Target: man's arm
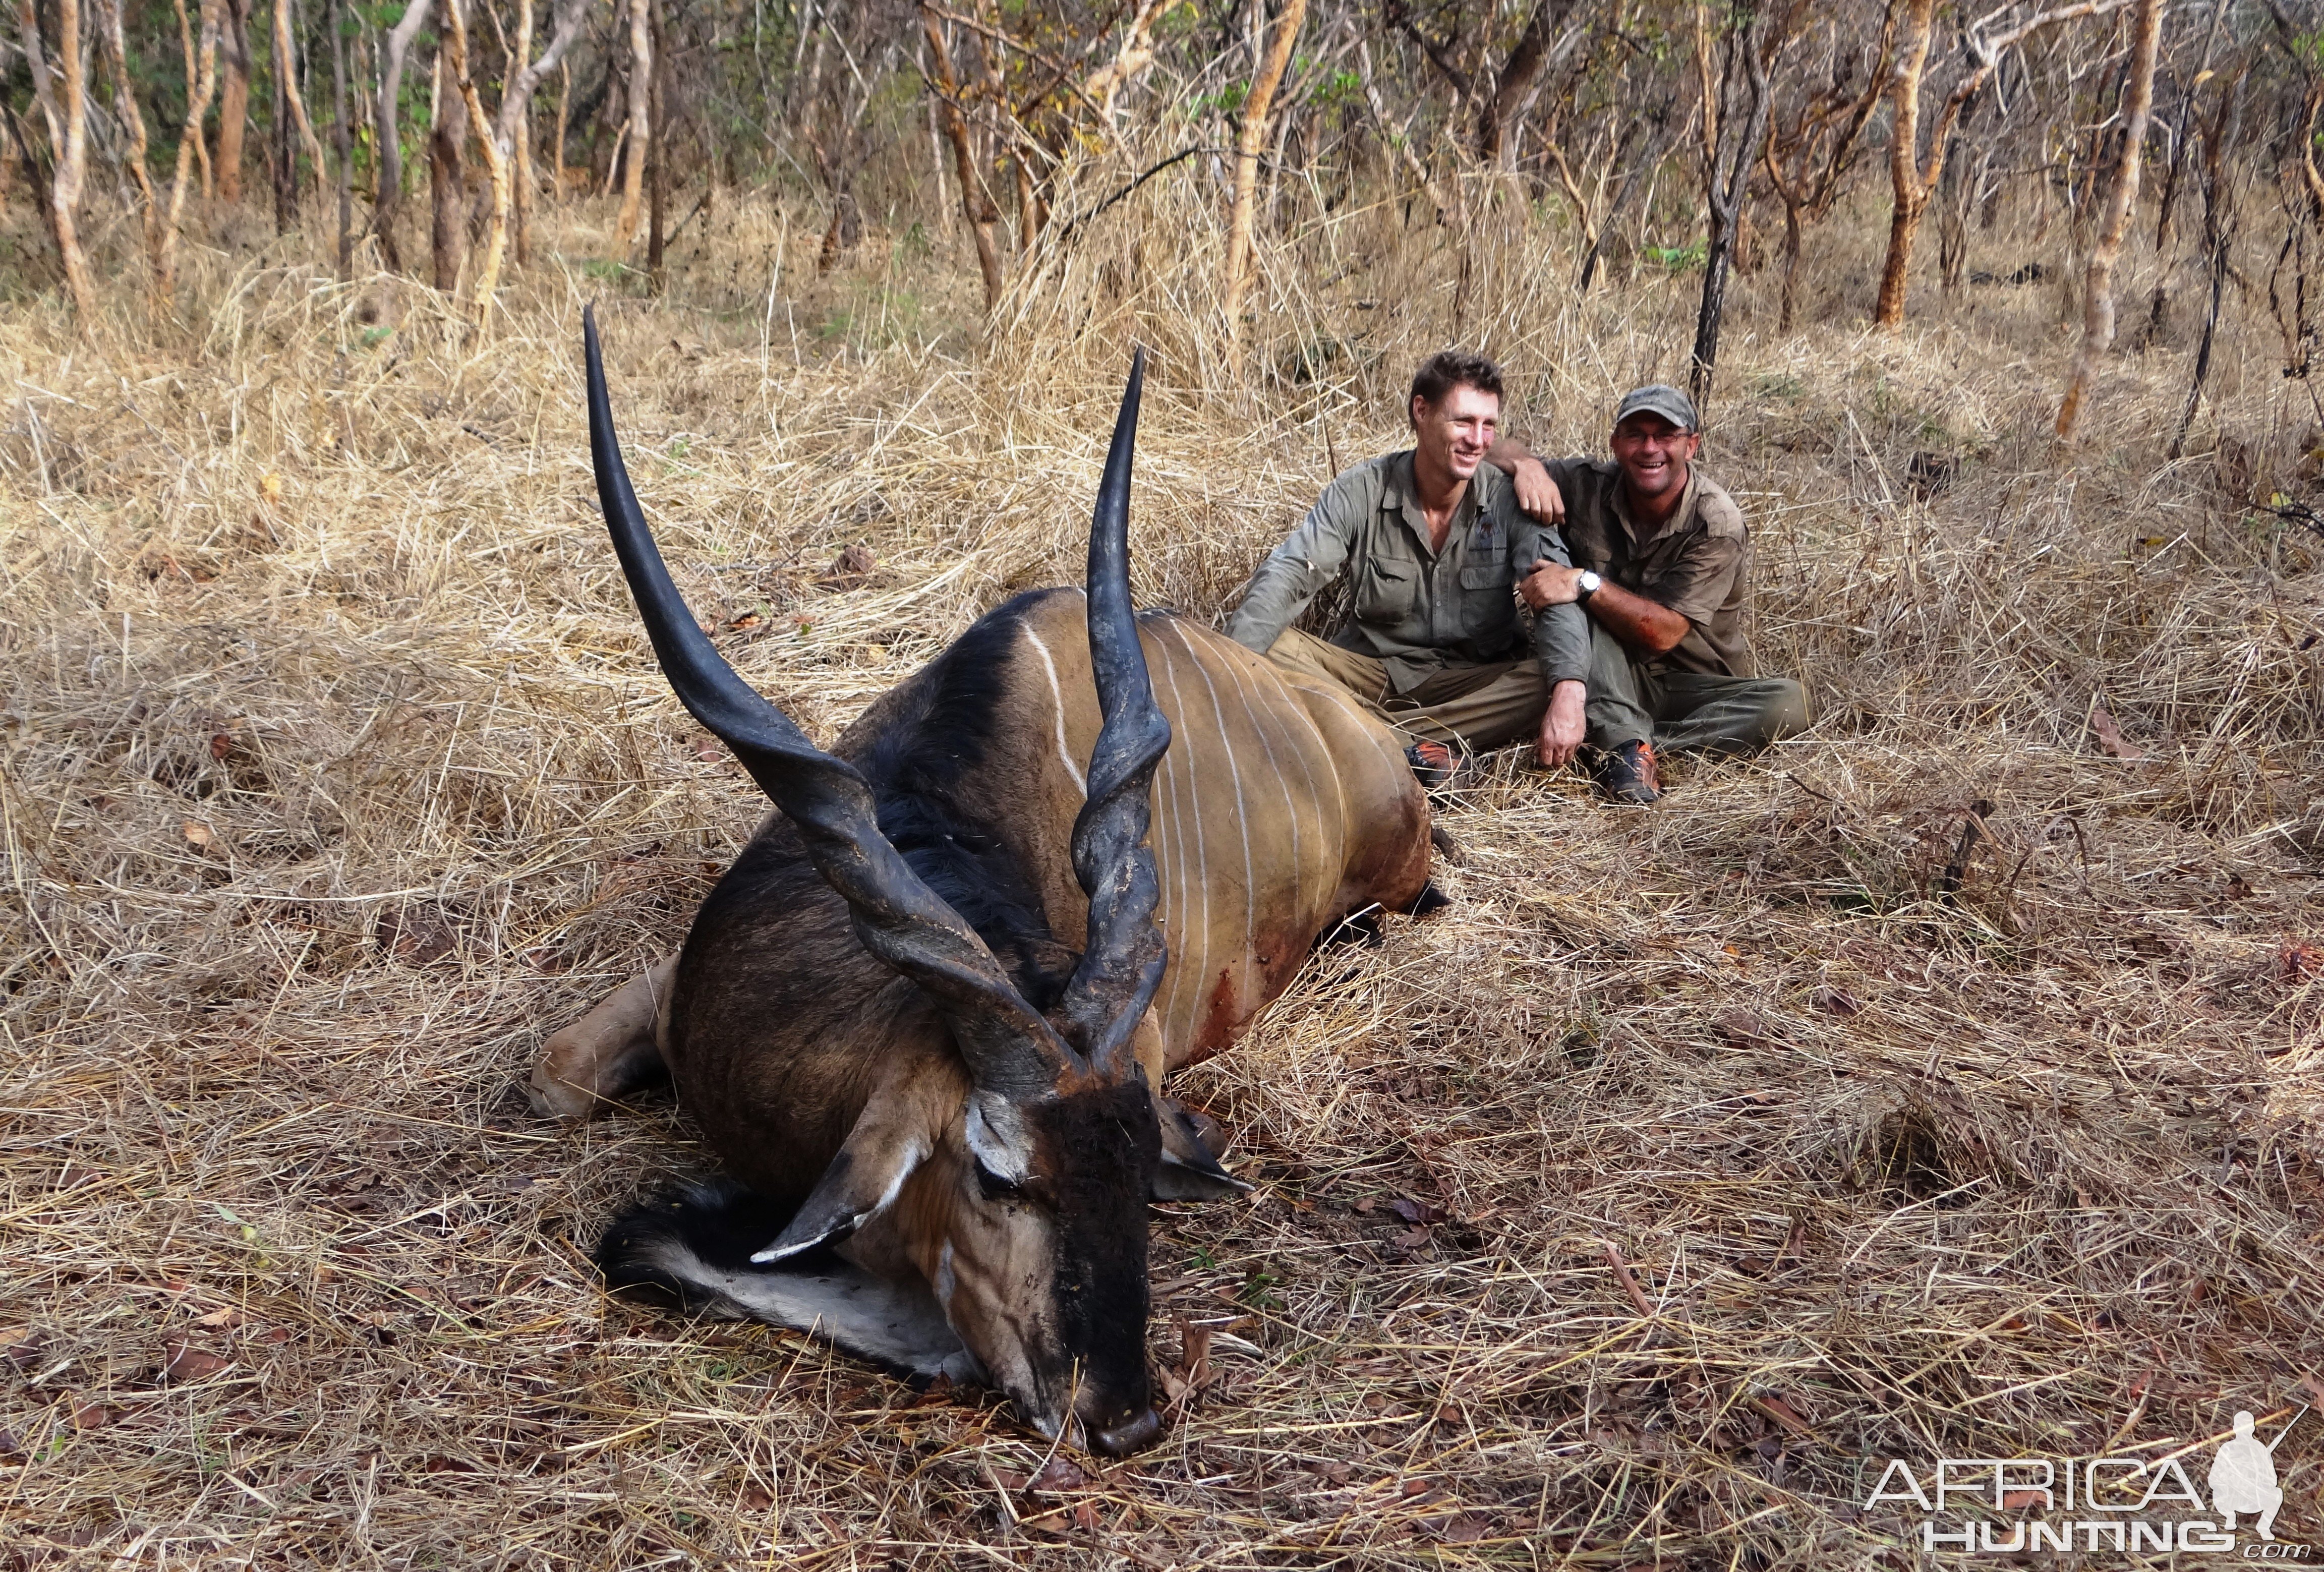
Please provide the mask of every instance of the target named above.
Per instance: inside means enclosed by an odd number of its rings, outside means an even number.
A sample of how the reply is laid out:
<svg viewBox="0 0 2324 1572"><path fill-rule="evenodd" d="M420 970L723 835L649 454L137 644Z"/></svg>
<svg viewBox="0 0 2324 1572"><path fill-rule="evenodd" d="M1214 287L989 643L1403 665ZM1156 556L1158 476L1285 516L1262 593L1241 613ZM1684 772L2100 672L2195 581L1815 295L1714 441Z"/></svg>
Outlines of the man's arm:
<svg viewBox="0 0 2324 1572"><path fill-rule="evenodd" d="M1570 761L1582 743L1586 729L1586 680L1590 660L1591 627L1581 608L1570 602L1561 606L1537 606L1533 633L1536 654L1552 694L1536 738L1537 756L1544 766L1557 769ZM1513 530L1514 565L1522 576L1527 569L1571 570L1569 554L1561 536L1553 529L1538 524Z"/></svg>
<svg viewBox="0 0 2324 1572"><path fill-rule="evenodd" d="M1244 598L1229 622L1228 637L1263 656L1344 565L1361 520L1365 490L1360 472L1351 471L1328 485L1298 529L1261 562L1245 588Z"/></svg>
<svg viewBox="0 0 2324 1572"><path fill-rule="evenodd" d="M1487 453L1487 461L1511 476L1518 504L1524 512L1545 524L1554 527L1563 524L1565 510L1562 491L1545 463L1534 456L1523 440L1506 433L1499 437Z"/></svg>
<svg viewBox="0 0 2324 1572"><path fill-rule="evenodd" d="M1667 652L1683 641L1693 624L1685 615L1607 579L1582 607L1588 616L1635 651L1652 658ZM1545 561L1518 586L1521 596L1536 610L1578 604L1580 570Z"/></svg>

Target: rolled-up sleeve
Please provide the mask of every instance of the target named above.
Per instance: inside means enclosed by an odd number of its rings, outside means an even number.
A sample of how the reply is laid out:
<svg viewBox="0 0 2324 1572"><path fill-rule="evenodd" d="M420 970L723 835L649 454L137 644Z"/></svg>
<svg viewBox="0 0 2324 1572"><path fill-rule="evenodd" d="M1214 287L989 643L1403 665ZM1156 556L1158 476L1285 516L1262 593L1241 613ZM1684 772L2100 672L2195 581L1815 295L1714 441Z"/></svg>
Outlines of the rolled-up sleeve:
<svg viewBox="0 0 2324 1572"><path fill-rule="evenodd" d="M1535 615L1532 643L1545 679L1552 686L1565 680L1587 681L1591 640L1589 618L1578 603L1545 607ZM1572 562L1563 540L1555 530L1528 522L1513 532L1513 568L1520 580L1543 560L1569 568Z"/></svg>
<svg viewBox="0 0 2324 1572"><path fill-rule="evenodd" d="M1360 470L1337 477L1324 491L1297 530L1262 561L1247 586L1242 602L1228 624L1228 636L1262 656L1345 565L1362 521L1370 492Z"/></svg>

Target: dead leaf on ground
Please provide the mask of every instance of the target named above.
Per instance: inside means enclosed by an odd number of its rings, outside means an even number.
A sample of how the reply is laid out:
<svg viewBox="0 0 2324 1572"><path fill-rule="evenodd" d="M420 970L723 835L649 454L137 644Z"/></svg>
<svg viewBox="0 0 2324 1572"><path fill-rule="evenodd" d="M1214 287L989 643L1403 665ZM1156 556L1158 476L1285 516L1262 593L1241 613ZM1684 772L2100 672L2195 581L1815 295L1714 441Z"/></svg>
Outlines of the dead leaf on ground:
<svg viewBox="0 0 2324 1572"><path fill-rule="evenodd" d="M2093 703L2089 725L2102 752L2111 757L2127 762L2144 761L2147 756L2144 752L2127 741L2102 701Z"/></svg>
<svg viewBox="0 0 2324 1572"><path fill-rule="evenodd" d="M0 1328L0 1348L4 1348L6 1362L19 1371L28 1373L40 1364L47 1349L47 1334L28 1325Z"/></svg>
<svg viewBox="0 0 2324 1572"><path fill-rule="evenodd" d="M1036 1493L1064 1493L1085 1489L1089 1484L1088 1475L1076 1465L1064 1456L1051 1456L1032 1478L1028 1488Z"/></svg>
<svg viewBox="0 0 2324 1572"><path fill-rule="evenodd" d="M1860 1013L1863 1006L1853 995L1841 989L1826 987L1817 989L1811 996L1811 1005L1822 1012L1844 1017L1851 1017Z"/></svg>
<svg viewBox="0 0 2324 1572"><path fill-rule="evenodd" d="M1398 1198L1392 1202L1390 1209L1406 1224L1424 1226L1443 1221L1447 1214L1439 1207L1408 1198Z"/></svg>
<svg viewBox="0 0 2324 1572"><path fill-rule="evenodd" d="M1073 1530L1093 1532L1102 1525L1097 1507L1091 1502L1083 1502L1067 1508L1063 1507L1021 1520L1020 1526L1032 1532L1062 1536Z"/></svg>
<svg viewBox="0 0 2324 1572"><path fill-rule="evenodd" d="M1159 1373L1166 1395L1171 1404L1184 1404L1212 1382L1210 1357L1212 1328L1194 1325L1180 1316L1177 1322L1181 1336L1181 1355L1175 1367L1165 1365Z"/></svg>
<svg viewBox="0 0 2324 1572"><path fill-rule="evenodd" d="M173 1384L182 1384L207 1380L226 1370L233 1361L210 1353L182 1340L171 1340L163 1345L162 1381Z"/></svg>
<svg viewBox="0 0 2324 1572"><path fill-rule="evenodd" d="M860 587L872 578L877 569L877 559L866 544L860 543L848 547L825 570L817 581L819 587L828 589Z"/></svg>

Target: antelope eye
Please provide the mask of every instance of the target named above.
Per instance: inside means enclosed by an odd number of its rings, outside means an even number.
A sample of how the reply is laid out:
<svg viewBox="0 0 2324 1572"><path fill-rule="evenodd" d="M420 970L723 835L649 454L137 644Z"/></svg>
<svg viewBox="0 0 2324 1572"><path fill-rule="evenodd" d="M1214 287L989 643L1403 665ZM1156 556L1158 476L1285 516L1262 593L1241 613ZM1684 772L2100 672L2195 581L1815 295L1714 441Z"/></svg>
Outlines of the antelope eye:
<svg viewBox="0 0 2324 1572"><path fill-rule="evenodd" d="M982 1191L988 1197L1021 1195L1021 1185L993 1171L982 1161L973 1159L978 1181Z"/></svg>

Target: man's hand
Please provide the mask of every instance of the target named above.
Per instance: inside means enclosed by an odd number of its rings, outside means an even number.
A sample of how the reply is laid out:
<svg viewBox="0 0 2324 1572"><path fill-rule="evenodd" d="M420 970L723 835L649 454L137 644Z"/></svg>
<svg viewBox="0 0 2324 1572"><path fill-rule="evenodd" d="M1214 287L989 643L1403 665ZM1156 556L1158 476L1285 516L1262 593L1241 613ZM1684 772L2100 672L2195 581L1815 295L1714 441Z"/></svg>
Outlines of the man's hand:
<svg viewBox="0 0 2324 1572"><path fill-rule="evenodd" d="M1560 768L1571 761L1582 743L1586 727L1585 718L1586 684L1571 680L1556 683L1542 721L1537 742L1538 759L1545 768Z"/></svg>
<svg viewBox="0 0 2324 1572"><path fill-rule="evenodd" d="M1536 611L1554 606L1572 604L1579 599L1578 584L1582 569L1562 566L1551 560L1544 560L1536 566L1517 587L1517 592L1526 606Z"/></svg>
<svg viewBox="0 0 2324 1572"><path fill-rule="evenodd" d="M1566 513L1561 490L1551 476L1545 465L1535 457L1521 440L1506 433L1498 437L1487 454L1487 460L1512 476L1517 499L1522 511L1544 524L1554 527L1562 525Z"/></svg>
<svg viewBox="0 0 2324 1572"><path fill-rule="evenodd" d="M1561 526L1564 521L1565 508L1561 489L1551 476L1545 465L1537 459L1527 458L1518 462L1513 472L1514 488L1518 504L1524 512L1540 522L1552 527Z"/></svg>

